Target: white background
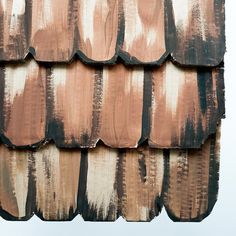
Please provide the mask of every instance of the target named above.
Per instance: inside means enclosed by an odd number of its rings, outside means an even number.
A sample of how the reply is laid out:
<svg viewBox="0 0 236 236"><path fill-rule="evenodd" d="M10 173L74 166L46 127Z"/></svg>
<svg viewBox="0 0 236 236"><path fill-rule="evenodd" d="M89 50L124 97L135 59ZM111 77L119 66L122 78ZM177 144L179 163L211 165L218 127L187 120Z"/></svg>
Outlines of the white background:
<svg viewBox="0 0 236 236"><path fill-rule="evenodd" d="M226 24L227 52L225 58L225 73L226 95L226 114L227 118L223 121L222 128L221 155L220 187L218 201L210 216L201 223L173 223L168 217L164 209L159 217L155 219L150 223L128 223L120 218L114 223L93 223L83 222L80 215L71 222L63 222L57 223L43 222L34 216L29 222L8 222L0 218L0 236L11 236L15 235L24 236L37 236L48 235L52 236L71 235L108 235L112 236L131 235L139 236L152 235L182 236L189 235L194 236L200 235L204 236L212 234L215 236L220 236L224 235L231 236L236 236L236 136L236 110L235 106L236 102L236 16L236 0L226 0Z"/></svg>

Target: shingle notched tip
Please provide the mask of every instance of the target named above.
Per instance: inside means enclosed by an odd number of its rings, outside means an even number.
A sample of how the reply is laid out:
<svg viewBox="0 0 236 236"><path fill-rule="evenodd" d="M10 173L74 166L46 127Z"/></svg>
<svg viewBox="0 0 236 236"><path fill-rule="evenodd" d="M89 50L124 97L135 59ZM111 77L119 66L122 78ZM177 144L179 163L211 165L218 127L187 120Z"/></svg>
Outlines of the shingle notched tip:
<svg viewBox="0 0 236 236"><path fill-rule="evenodd" d="M218 192L220 146L220 124L225 115L224 59L225 47L225 0L62 0L59 5L57 0L0 0L0 212L0 216L7 220L28 220L34 215L45 221L70 221L80 214L85 221L115 221L120 217L132 222L149 222L159 215L164 207L171 220L185 222L199 222L206 218L211 212L217 200Z"/></svg>

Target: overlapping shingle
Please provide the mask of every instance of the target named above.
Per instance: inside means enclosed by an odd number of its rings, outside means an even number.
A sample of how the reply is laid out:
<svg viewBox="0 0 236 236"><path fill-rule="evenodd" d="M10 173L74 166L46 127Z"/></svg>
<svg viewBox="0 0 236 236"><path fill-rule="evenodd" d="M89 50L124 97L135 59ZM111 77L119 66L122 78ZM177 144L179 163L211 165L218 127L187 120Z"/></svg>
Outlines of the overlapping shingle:
<svg viewBox="0 0 236 236"><path fill-rule="evenodd" d="M2 69L0 81L3 89L0 104L3 104L0 108L2 116L1 121L1 136L4 143L11 147L24 146L40 146L45 141L54 140L58 147L95 147L97 142L101 140L108 146L116 148L132 148L147 140L152 147L167 148L177 147L182 148L196 148L201 146L209 135L216 132L216 126L224 116L224 85L222 68L197 69L179 68L170 62L165 63L161 68L126 67L121 64L108 67L89 67L78 61L68 65L56 65L49 67L42 66L31 60L26 63L15 65L6 64Z"/></svg>
<svg viewBox="0 0 236 236"><path fill-rule="evenodd" d="M34 213L43 220L70 220L80 213L85 220L96 221L115 221L120 215L128 221L150 221L160 213L163 206L173 221L200 221L209 215L217 199L219 170L219 143L220 123L225 114L224 99L224 77L223 58L225 50L224 19L224 0L64 0L60 1L54 0L0 0L0 136L2 144L0 148L0 216L9 220L29 220Z"/></svg>
<svg viewBox="0 0 236 236"><path fill-rule="evenodd" d="M34 214L45 220L72 220L79 212L85 220L114 221L121 215L128 221L149 221L159 214L164 204L171 218L180 221L201 220L211 212L217 198L219 154L218 139L213 134L200 150L169 150L153 149L145 145L135 149L112 149L101 145L94 149L61 150L52 145L47 145L42 149L36 152L29 151L11 150L1 145L0 150L0 215L7 219L28 219Z"/></svg>
<svg viewBox="0 0 236 236"><path fill-rule="evenodd" d="M148 0L134 0L130 1L124 0L113 0L109 1L97 0L74 0L62 0L59 5L57 0L11 0L7 1L3 0L0 3L0 22L1 28L0 61L8 61L23 60L30 52L37 61L60 62L69 62L76 54L84 61L90 63L115 63L118 57L122 58L126 64L160 64L170 55L178 64L187 65L216 66L222 61L225 50L224 21L224 0L185 0L181 1L175 0Z"/></svg>

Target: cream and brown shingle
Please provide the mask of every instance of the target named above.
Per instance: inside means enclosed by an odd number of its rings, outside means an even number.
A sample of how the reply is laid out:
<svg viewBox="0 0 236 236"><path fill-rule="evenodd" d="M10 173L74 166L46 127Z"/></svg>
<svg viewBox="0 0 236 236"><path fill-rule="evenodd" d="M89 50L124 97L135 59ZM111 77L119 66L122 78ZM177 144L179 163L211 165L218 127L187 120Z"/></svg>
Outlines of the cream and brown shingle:
<svg viewBox="0 0 236 236"><path fill-rule="evenodd" d="M103 220L114 221L121 215L128 221L149 221L159 214L164 205L172 221L199 221L209 215L217 199L219 171L219 144L220 122L225 115L224 98L224 75L223 58L225 50L224 17L224 0L65 0L61 1L55 0L0 0L0 137L2 143L0 147L0 215L6 219L15 220L27 220L34 214L45 220L70 220L80 213L85 220Z"/></svg>

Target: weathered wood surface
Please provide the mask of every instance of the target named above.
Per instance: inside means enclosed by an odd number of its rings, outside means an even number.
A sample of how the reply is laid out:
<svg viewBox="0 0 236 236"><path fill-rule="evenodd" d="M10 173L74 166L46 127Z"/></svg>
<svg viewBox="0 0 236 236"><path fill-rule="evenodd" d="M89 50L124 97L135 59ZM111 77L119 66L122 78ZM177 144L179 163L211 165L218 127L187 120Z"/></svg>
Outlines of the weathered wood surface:
<svg viewBox="0 0 236 236"><path fill-rule="evenodd" d="M127 64L161 64L170 54L176 62L185 65L216 66L222 61L225 50L224 19L224 0L148 0L92 0L62 0L59 5L56 0L0 0L0 61L10 60L15 61L24 59L29 52L39 61L70 61L76 53L84 61L88 63L107 63L114 64L119 56Z"/></svg>
<svg viewBox="0 0 236 236"><path fill-rule="evenodd" d="M210 134L215 133L217 124L224 116L224 88L223 69L219 68L208 69L180 68L169 62L158 68L126 67L121 64L109 67L90 67L77 61L69 65L55 65L51 67L45 67L29 60L26 64L12 65L7 64L0 69L0 124L2 141L9 146L19 147L26 146L32 147L39 146L46 140L54 140L58 147L95 147L97 142L101 139L108 146L116 148L132 148L147 140L152 147L158 148L195 148L201 146Z"/></svg>
<svg viewBox="0 0 236 236"><path fill-rule="evenodd" d="M196 0L192 1L188 0L171 0L172 4L173 20L169 14L169 30L175 31L174 37L172 37L173 41L169 44L172 57L174 60L181 64L190 65L218 65L223 59L225 50L224 15L224 4L225 0Z"/></svg>
<svg viewBox="0 0 236 236"><path fill-rule="evenodd" d="M144 145L136 149L114 149L100 145L93 149L71 149L67 150L59 149L53 144L49 144L36 151L29 151L11 150L4 146L0 145L0 215L9 220L27 220L34 214L45 220L70 220L80 213L85 220L96 221L115 221L120 215L128 221L150 221L159 214L164 204L171 219L181 221L200 221L210 213L217 199L218 185L219 150L219 136L212 135L200 149L192 150L184 149L180 150L154 149Z"/></svg>

